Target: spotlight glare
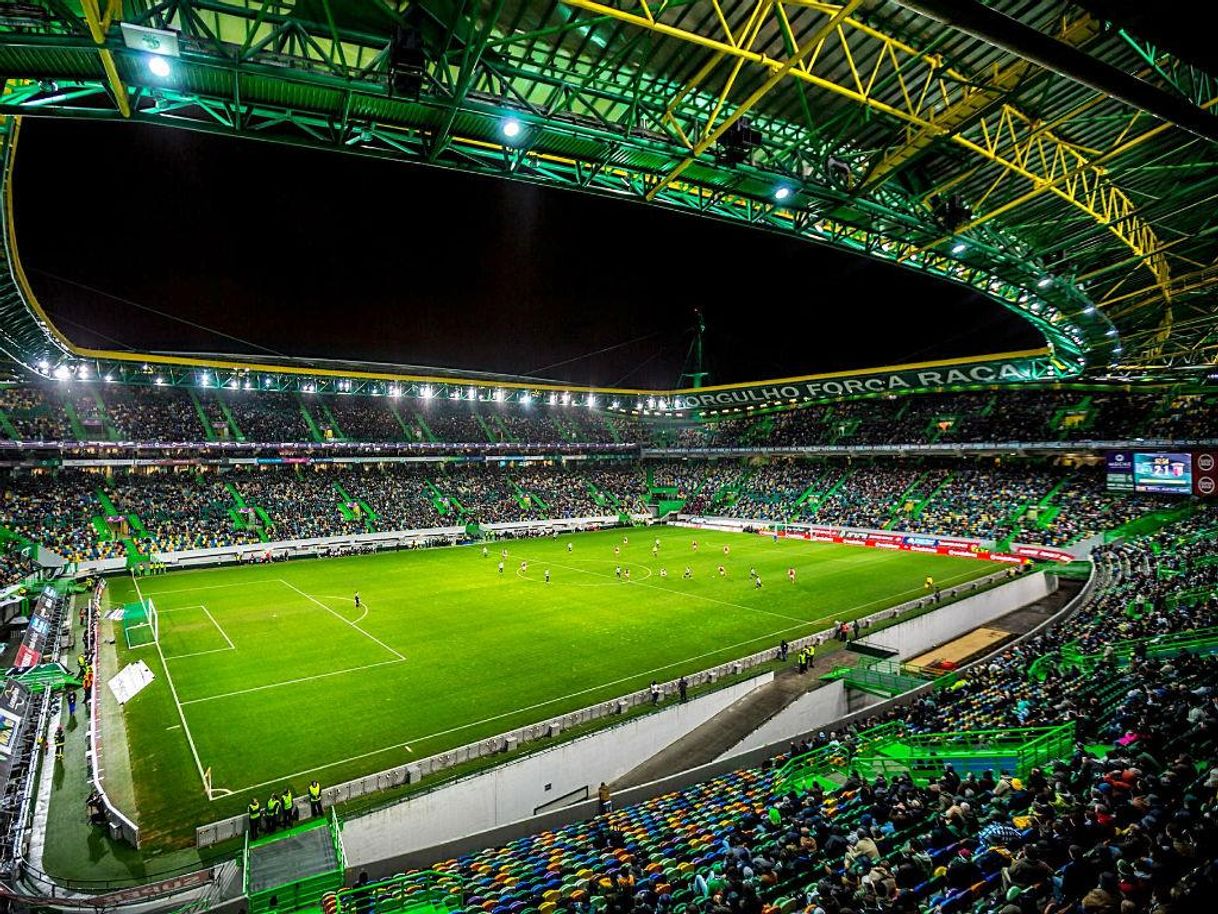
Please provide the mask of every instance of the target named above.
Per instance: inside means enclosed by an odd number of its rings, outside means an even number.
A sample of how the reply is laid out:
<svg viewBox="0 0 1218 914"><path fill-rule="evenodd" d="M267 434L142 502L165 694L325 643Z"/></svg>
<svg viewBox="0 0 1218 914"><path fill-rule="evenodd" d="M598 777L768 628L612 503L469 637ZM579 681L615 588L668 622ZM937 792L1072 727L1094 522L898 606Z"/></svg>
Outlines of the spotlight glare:
<svg viewBox="0 0 1218 914"><path fill-rule="evenodd" d="M783 201L787 199L791 196L791 189L786 186L779 186L774 192L774 198L778 201Z"/></svg>
<svg viewBox="0 0 1218 914"><path fill-rule="evenodd" d="M967 249L967 245L963 242L956 242L951 249L952 254L957 255L964 253Z"/></svg>
<svg viewBox="0 0 1218 914"><path fill-rule="evenodd" d="M148 56L147 65L150 72L155 76L160 78L164 78L169 76L171 72L171 67L169 62L164 56L157 54L153 54Z"/></svg>
<svg viewBox="0 0 1218 914"><path fill-rule="evenodd" d="M1051 284L1053 280L1051 276L1046 275L1040 279L1037 284L1039 288L1043 288L1047 287Z"/></svg>
<svg viewBox="0 0 1218 914"><path fill-rule="evenodd" d="M521 122L514 118L507 118L502 122L501 129L504 136L509 139L514 139L520 135L522 128Z"/></svg>

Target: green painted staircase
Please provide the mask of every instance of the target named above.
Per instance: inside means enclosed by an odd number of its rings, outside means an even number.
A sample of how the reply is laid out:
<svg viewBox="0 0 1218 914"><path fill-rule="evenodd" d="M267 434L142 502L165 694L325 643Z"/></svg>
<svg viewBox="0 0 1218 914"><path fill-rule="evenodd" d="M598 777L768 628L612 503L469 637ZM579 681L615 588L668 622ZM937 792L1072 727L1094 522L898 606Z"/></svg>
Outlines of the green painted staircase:
<svg viewBox="0 0 1218 914"><path fill-rule="evenodd" d="M68 419L71 430L77 441L85 441L90 440L72 400L64 398L63 403L64 411Z"/></svg>
<svg viewBox="0 0 1218 914"><path fill-rule="evenodd" d="M99 487L95 494L107 517L125 516L130 527L143 538L148 538L148 532L139 519L134 513L124 514L118 509L105 491ZM131 536L121 538L122 544L126 552L127 564L129 568L149 561L149 556L141 552Z"/></svg>
<svg viewBox="0 0 1218 914"><path fill-rule="evenodd" d="M239 442L244 442L246 438L230 408L222 397L217 397L216 400L223 415L235 440Z"/></svg>
<svg viewBox="0 0 1218 914"><path fill-rule="evenodd" d="M438 439L420 412L414 411L413 415L419 429L422 431L427 442L437 442Z"/></svg>
<svg viewBox="0 0 1218 914"><path fill-rule="evenodd" d="M322 432L305 402L301 398L298 401L301 415L305 422L314 441L321 442L325 440Z"/></svg>
<svg viewBox="0 0 1218 914"><path fill-rule="evenodd" d="M216 441L217 439L213 426L201 402L196 394L193 390L188 390L189 397L198 417L203 429L206 441Z"/></svg>
<svg viewBox="0 0 1218 914"><path fill-rule="evenodd" d="M91 391L91 395L97 407L98 414L101 418L106 434L107 440L112 441L116 441L120 440L122 436L116 426L114 425L105 402L99 391L95 389Z"/></svg>

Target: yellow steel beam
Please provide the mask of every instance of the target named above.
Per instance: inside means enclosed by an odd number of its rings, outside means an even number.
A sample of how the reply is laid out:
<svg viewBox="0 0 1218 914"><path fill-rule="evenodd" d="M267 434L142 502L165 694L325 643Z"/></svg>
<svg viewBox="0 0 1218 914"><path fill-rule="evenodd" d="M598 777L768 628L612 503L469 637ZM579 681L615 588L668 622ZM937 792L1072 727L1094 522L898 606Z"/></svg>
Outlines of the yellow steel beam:
<svg viewBox="0 0 1218 914"><path fill-rule="evenodd" d="M863 0L848 0L844 5L816 28L771 74L716 127L712 127L714 120L723 104L735 78L745 60L741 58L707 124L702 137L688 155L647 191L646 199L650 201L661 190L682 174L697 158L709 148L776 86L785 80L795 67L820 50L829 34L840 27L840 23L861 4ZM758 20L757 29L762 24Z"/></svg>
<svg viewBox="0 0 1218 914"><path fill-rule="evenodd" d="M849 16L855 4L830 3L819 0L786 0L786 4L815 10L831 15L836 25L816 45L814 58L805 60L811 41L800 49L799 57L781 61L715 36L700 34L593 0L562 0L564 3L726 56L737 57L771 71L761 93L755 93L736 113L741 114L782 79L788 76L899 120L930 139L942 137L1033 185L1029 192L1001 209L1002 213L1048 191L1106 227L1137 256L1161 285L1168 282L1166 258L1152 254L1161 247L1152 227L1138 216L1134 204L1088 157L1088 153L1041 127L1034 119L1008 105L978 124L979 139L972 139L943 125L935 111L964 103L974 95L987 92L971 76L943 65L942 61ZM730 120L694 147L694 151L652 189L650 197L680 173L734 121ZM863 72L858 64L865 38L880 45L870 72ZM894 96L878 98L877 86L895 82L901 90ZM992 218L997 212L973 219L970 228ZM844 60L848 74L842 79L836 72ZM1100 154L1105 161L1117 153L1115 149ZM1123 141L1116 149L1123 151L1131 146ZM836 55L827 53L832 38Z"/></svg>
<svg viewBox="0 0 1218 914"><path fill-rule="evenodd" d="M931 112L929 116L941 130L951 133L966 125L986 108L1016 88L1021 81L1040 68L1023 59L1017 59L1004 66L995 65L985 80L972 91L966 86L952 104L938 112ZM889 150L868 174L862 190L867 190L879 185L925 149L941 138L940 132L924 128L916 128L911 125L906 128L905 142L900 146ZM1058 40L1077 46L1093 38L1101 29L1101 23L1084 13L1079 19L1063 22L1057 36Z"/></svg>
<svg viewBox="0 0 1218 914"><path fill-rule="evenodd" d="M112 93L118 108L124 117L130 117L131 110L126 88L119 75L111 51L104 47L106 31L115 17L121 13L121 4L115 0L108 0L104 20L99 9L98 0L81 0L81 4L92 38L99 46L98 53Z"/></svg>

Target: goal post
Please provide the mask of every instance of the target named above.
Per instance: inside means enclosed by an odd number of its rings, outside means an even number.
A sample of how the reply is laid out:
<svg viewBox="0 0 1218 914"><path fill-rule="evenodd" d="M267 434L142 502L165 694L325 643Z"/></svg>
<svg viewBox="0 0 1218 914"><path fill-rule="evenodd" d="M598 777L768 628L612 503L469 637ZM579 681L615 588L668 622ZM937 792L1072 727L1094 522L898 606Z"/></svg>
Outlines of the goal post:
<svg viewBox="0 0 1218 914"><path fill-rule="evenodd" d="M122 626L128 650L159 642L159 618L153 599L144 599L134 603L127 604L123 607Z"/></svg>

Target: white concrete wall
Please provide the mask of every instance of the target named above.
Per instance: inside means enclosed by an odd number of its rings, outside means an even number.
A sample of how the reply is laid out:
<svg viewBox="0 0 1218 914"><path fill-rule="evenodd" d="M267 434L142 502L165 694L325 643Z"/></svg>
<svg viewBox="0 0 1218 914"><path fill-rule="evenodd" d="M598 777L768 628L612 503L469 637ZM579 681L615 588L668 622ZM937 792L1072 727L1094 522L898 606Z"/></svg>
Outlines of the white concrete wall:
<svg viewBox="0 0 1218 914"><path fill-rule="evenodd" d="M390 856L426 848L532 816L536 808L586 786L593 798L600 783L613 781L702 724L750 692L774 679L771 671L655 714L650 714L493 769L346 822L342 839L351 868Z"/></svg>
<svg viewBox="0 0 1218 914"><path fill-rule="evenodd" d="M897 649L901 660L908 660L1046 596L1055 588L1043 572L1017 578L1009 583L875 633L868 639ZM804 694L718 758L726 759L756 748L790 739L794 736L824 727L883 699L858 692L848 704L847 691L840 680Z"/></svg>

